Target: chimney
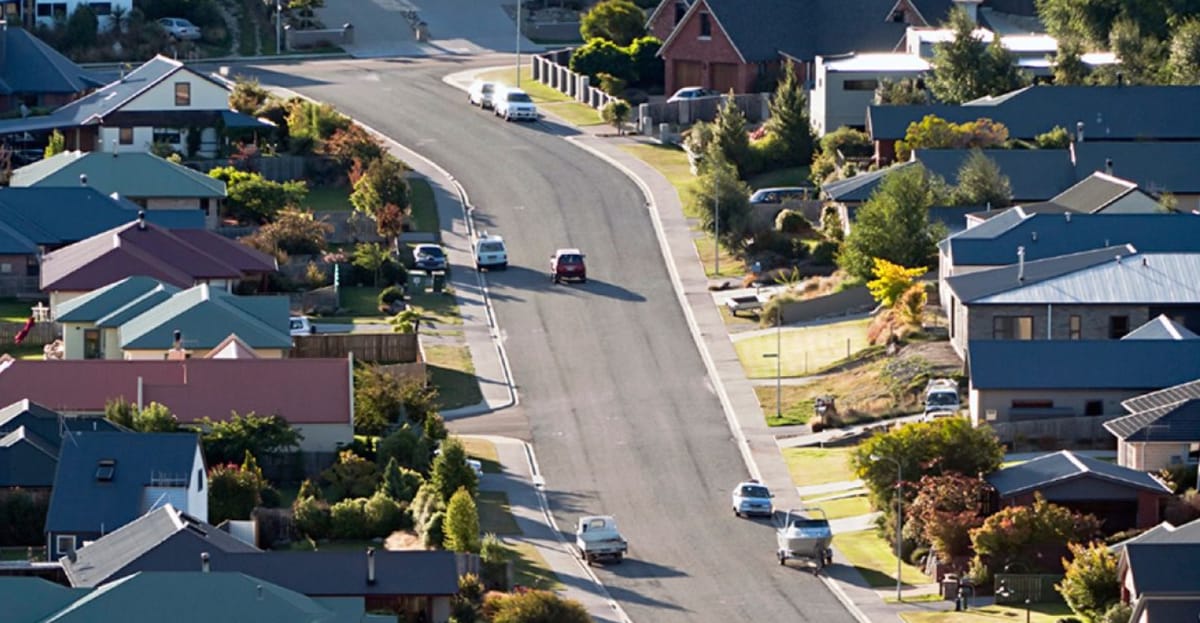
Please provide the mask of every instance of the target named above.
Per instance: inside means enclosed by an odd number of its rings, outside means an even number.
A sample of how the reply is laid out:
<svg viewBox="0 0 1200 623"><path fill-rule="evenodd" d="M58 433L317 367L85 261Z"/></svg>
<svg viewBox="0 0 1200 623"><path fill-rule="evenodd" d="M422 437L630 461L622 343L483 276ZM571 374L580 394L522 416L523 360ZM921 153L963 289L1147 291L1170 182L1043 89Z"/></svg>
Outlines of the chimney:
<svg viewBox="0 0 1200 623"><path fill-rule="evenodd" d="M1018 282L1022 284L1024 280L1025 250L1024 246L1019 246L1017 251L1018 259Z"/></svg>
<svg viewBox="0 0 1200 623"><path fill-rule="evenodd" d="M368 547L366 552L367 558L367 582L370 586L375 584L375 549L372 547Z"/></svg>
<svg viewBox="0 0 1200 623"><path fill-rule="evenodd" d="M201 565L203 573L210 573L210 555L206 552L201 552Z"/></svg>
<svg viewBox="0 0 1200 623"><path fill-rule="evenodd" d="M1106 158L1105 163L1105 171L1107 175L1113 175L1113 160L1110 158Z"/></svg>
<svg viewBox="0 0 1200 623"><path fill-rule="evenodd" d="M145 218L145 211L139 209L137 219L137 229L143 231L146 229Z"/></svg>
<svg viewBox="0 0 1200 623"><path fill-rule="evenodd" d="M1031 238L1033 242L1036 242L1038 238L1038 235L1036 231L1032 231L1034 232L1031 232Z"/></svg>
<svg viewBox="0 0 1200 623"><path fill-rule="evenodd" d="M1084 124L1082 121L1078 121L1076 125L1077 134L1076 138L1077 142L1082 143L1084 140Z"/></svg>
<svg viewBox="0 0 1200 623"><path fill-rule="evenodd" d="M80 174L79 177L80 185L86 187L88 184L88 179L86 174Z"/></svg>
<svg viewBox="0 0 1200 623"><path fill-rule="evenodd" d="M1143 256L1142 259L1142 263L1143 267L1147 267L1149 266L1148 257Z"/></svg>
<svg viewBox="0 0 1200 623"><path fill-rule="evenodd" d="M1122 260L1122 256L1119 254L1118 253L1115 257L1116 262L1119 266L1120 265Z"/></svg>
<svg viewBox="0 0 1200 623"><path fill-rule="evenodd" d="M1122 72L1117 72L1116 77L1117 87L1124 87L1124 78Z"/></svg>
<svg viewBox="0 0 1200 623"><path fill-rule="evenodd" d="M263 598L263 586L260 584L256 586L256 599L261 602Z"/></svg>
<svg viewBox="0 0 1200 623"><path fill-rule="evenodd" d="M1067 223L1070 223L1071 219L1071 213L1072 212L1069 211L1065 212L1065 219Z"/></svg>
<svg viewBox="0 0 1200 623"><path fill-rule="evenodd" d="M6 62L7 34L7 20L0 20L0 66Z"/></svg>

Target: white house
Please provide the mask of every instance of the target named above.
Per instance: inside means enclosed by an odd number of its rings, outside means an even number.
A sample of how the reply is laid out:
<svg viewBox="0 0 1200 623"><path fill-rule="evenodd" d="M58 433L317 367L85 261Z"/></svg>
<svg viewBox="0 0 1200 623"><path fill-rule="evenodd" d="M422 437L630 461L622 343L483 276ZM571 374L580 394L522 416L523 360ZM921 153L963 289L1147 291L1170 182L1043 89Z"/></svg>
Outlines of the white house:
<svg viewBox="0 0 1200 623"><path fill-rule="evenodd" d="M914 54L898 53L868 53L829 57L816 56L814 64L816 68L816 79L810 97L810 117L813 128L820 137L843 126L865 129L866 111L873 101L876 88L885 79L894 82L907 78L916 78L931 69L928 61Z"/></svg>
<svg viewBox="0 0 1200 623"><path fill-rule="evenodd" d="M47 26L53 26L57 20L64 20L81 5L88 5L97 16L100 29L106 29L111 27L113 9L123 10L127 14L133 7L132 0L116 0L100 1L78 0L33 0L32 5L37 24Z"/></svg>

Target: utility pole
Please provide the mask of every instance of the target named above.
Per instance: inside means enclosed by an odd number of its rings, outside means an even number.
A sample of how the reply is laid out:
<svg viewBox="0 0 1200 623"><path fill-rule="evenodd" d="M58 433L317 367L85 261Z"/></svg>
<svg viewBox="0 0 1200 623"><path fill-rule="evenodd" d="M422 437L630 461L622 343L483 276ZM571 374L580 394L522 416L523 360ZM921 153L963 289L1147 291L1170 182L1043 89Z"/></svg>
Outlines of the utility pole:
<svg viewBox="0 0 1200 623"><path fill-rule="evenodd" d="M719 184L715 184L714 203L714 226L715 230L714 239L714 276L719 276L719 266L720 246L719 241L720 233L719 190L720 192Z"/></svg>
<svg viewBox="0 0 1200 623"><path fill-rule="evenodd" d="M276 48L275 52L277 56L281 54L282 24L281 0L276 0L275 5L276 12L275 16L276 24Z"/></svg>
<svg viewBox="0 0 1200 623"><path fill-rule="evenodd" d="M782 359L781 338L782 314L783 305L779 303L776 307L777 348L776 351L777 374L776 393L776 412L777 420L781 420L781 406L782 402L781 389L781 363Z"/></svg>
<svg viewBox="0 0 1200 623"><path fill-rule="evenodd" d="M522 27L522 0L517 0L516 25L516 86L520 88L521 72L521 49Z"/></svg>

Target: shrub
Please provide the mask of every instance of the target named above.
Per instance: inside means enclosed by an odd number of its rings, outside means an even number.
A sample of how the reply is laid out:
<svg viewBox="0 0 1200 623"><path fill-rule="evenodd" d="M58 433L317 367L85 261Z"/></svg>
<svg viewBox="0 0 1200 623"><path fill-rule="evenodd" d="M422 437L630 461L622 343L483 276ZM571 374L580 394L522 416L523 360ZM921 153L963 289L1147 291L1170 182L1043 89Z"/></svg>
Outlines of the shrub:
<svg viewBox="0 0 1200 623"><path fill-rule="evenodd" d="M369 532L372 537L386 537L394 531L410 527L411 521L404 509L397 501L389 497L383 491L378 491L367 500L364 507Z"/></svg>
<svg viewBox="0 0 1200 623"><path fill-rule="evenodd" d="M445 542L445 531L446 511L438 510L430 515L420 532L426 547L434 548L439 547Z"/></svg>
<svg viewBox="0 0 1200 623"><path fill-rule="evenodd" d="M216 526L227 519L241 520L248 519L254 508L262 503L261 492L268 485L253 461L253 457L247 453L247 462L240 466L232 464L218 464L210 469L208 490L209 502L209 520Z"/></svg>
<svg viewBox="0 0 1200 623"><path fill-rule="evenodd" d="M466 453L461 443L455 438L449 438L442 444L441 451L434 460L431 472L430 483L437 492L444 503L448 503L453 495L461 488L465 488L469 495L474 498L478 490L478 479L475 473L466 462Z"/></svg>
<svg viewBox="0 0 1200 623"><path fill-rule="evenodd" d="M923 566L930 552L930 548L923 546L918 546L913 548L909 555L908 560L909 563L919 568Z"/></svg>
<svg viewBox="0 0 1200 623"><path fill-rule="evenodd" d="M658 56L663 42L654 36L646 36L635 39L626 49L633 66L633 82L637 85L643 87L661 86L664 82L665 67L663 59Z"/></svg>
<svg viewBox="0 0 1200 623"><path fill-rule="evenodd" d="M444 510L445 506L442 502L437 490L428 483L424 483L418 490L409 508L415 524L421 531L435 512ZM441 544L442 540L438 540L437 544Z"/></svg>
<svg viewBox="0 0 1200 623"><path fill-rule="evenodd" d="M1120 595L1116 556L1104 545L1100 543L1085 545L1072 543L1068 545L1071 560L1063 559L1064 577L1055 587L1074 612L1090 622L1098 621L1109 608L1120 600Z"/></svg>
<svg viewBox="0 0 1200 623"><path fill-rule="evenodd" d="M339 455L339 460L320 475L325 484L324 491L328 500L335 502L347 498L364 498L371 495L378 487L380 481L379 468L375 463L366 460L349 450L343 450Z"/></svg>
<svg viewBox="0 0 1200 623"><path fill-rule="evenodd" d="M342 539L358 539L370 537L368 518L366 510L367 499L363 498L350 498L336 503L330 508L331 518L331 537Z"/></svg>
<svg viewBox="0 0 1200 623"><path fill-rule="evenodd" d="M811 225L800 211L785 209L779 212L775 220L775 228L778 232L790 234L800 234L805 232L811 230Z"/></svg>
<svg viewBox="0 0 1200 623"><path fill-rule="evenodd" d="M331 528L331 510L327 503L314 497L298 497L293 504L293 519L297 530L310 539L317 540L328 538Z"/></svg>
<svg viewBox="0 0 1200 623"><path fill-rule="evenodd" d="M484 584L489 588L508 589L506 585L508 564L513 558L514 552L507 546L493 533L488 533L482 539L480 551Z"/></svg>
<svg viewBox="0 0 1200 623"><path fill-rule="evenodd" d="M1111 606L1096 623L1128 623L1132 616L1132 608L1129 604L1118 602Z"/></svg>
<svg viewBox="0 0 1200 623"><path fill-rule="evenodd" d="M490 593L485 597L484 612L492 623L589 623L592 619L585 609L579 602L561 597L554 592L535 590L514 594Z"/></svg>
<svg viewBox="0 0 1200 623"><path fill-rule="evenodd" d="M874 279L867 282L867 287L874 299L884 307L893 307L902 294L911 288L917 279L929 271L926 267L907 268L880 258L873 258L874 266L873 271Z"/></svg>
<svg viewBox="0 0 1200 623"><path fill-rule="evenodd" d="M600 72L597 76L599 83L598 87L606 93L615 97L621 96L626 88L627 81L621 77L615 76L606 72Z"/></svg>
<svg viewBox="0 0 1200 623"><path fill-rule="evenodd" d="M298 206L302 203L308 191L305 181L290 181L281 183L267 180L257 173L242 171L232 167L220 167L210 170L209 176L225 182L228 196L223 205L226 216L241 222L260 224L265 224L275 219L277 213L285 208Z"/></svg>
<svg viewBox="0 0 1200 623"><path fill-rule="evenodd" d="M597 81L602 72L627 81L634 79L633 63L626 50L611 41L604 39L596 38L588 41L573 53L569 62L569 66L572 71L589 76L592 81Z"/></svg>
<svg viewBox="0 0 1200 623"><path fill-rule="evenodd" d="M994 572L1013 562L1019 561L1028 566L1031 573L1058 571L1061 567L1061 561L1068 552L1067 545L1073 542L1086 542L1099 534L1100 522L1093 516L1074 513L1068 509L1046 502L1040 493L1036 493L1033 505L1005 508L987 518L981 527L971 532L972 544L977 560Z"/></svg>
<svg viewBox="0 0 1200 623"><path fill-rule="evenodd" d="M393 459L402 467L410 469L422 474L428 474L432 449L428 440L423 433L409 424L405 424L379 441L377 452L377 462L385 465Z"/></svg>
<svg viewBox="0 0 1200 623"><path fill-rule="evenodd" d="M326 236L335 229L323 217L318 220L312 212L303 209L285 208L277 213L274 221L266 224L253 233L243 238L242 242L267 254L277 256L281 253L289 255L317 255L326 249Z"/></svg>
<svg viewBox="0 0 1200 623"><path fill-rule="evenodd" d="M448 504L446 514L444 548L451 551L476 553L480 551L479 520L477 508L473 498L466 488L460 487L451 498Z"/></svg>
<svg viewBox="0 0 1200 623"><path fill-rule="evenodd" d="M378 304L380 308L390 308L393 302L404 300L405 296L404 290L400 287L395 285L391 285L383 289L377 297Z"/></svg>
<svg viewBox="0 0 1200 623"><path fill-rule="evenodd" d="M356 368L354 372L355 385L354 390L355 422L355 433L365 435L378 435L383 433L390 425L398 420L402 411L401 384L397 378L376 365L365 365ZM410 463L411 457L397 457L403 465L416 468ZM386 463L387 457L383 457L384 450L381 442L377 459Z"/></svg>
<svg viewBox="0 0 1200 623"><path fill-rule="evenodd" d="M810 258L815 265L822 266L831 266L835 264L840 245L837 242L829 240L822 240L813 248Z"/></svg>
<svg viewBox="0 0 1200 623"><path fill-rule="evenodd" d="M422 475L416 471L400 466L395 457L391 457L384 468L384 477L380 489L386 495L397 502L408 503L412 501L416 493L424 482Z"/></svg>

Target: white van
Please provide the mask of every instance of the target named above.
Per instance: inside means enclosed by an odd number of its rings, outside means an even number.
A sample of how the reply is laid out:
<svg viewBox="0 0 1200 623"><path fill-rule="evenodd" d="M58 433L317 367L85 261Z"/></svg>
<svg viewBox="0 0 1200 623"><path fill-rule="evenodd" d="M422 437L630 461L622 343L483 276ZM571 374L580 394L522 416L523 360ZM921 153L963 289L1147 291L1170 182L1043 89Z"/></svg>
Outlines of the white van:
<svg viewBox="0 0 1200 623"><path fill-rule="evenodd" d="M502 270L507 268L508 260L506 247L502 237L490 235L485 231L482 236L477 239L474 247L475 263L477 271L483 268L496 268Z"/></svg>

